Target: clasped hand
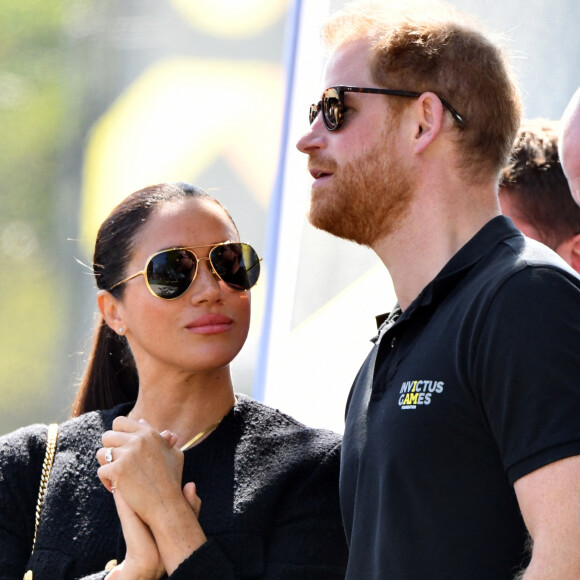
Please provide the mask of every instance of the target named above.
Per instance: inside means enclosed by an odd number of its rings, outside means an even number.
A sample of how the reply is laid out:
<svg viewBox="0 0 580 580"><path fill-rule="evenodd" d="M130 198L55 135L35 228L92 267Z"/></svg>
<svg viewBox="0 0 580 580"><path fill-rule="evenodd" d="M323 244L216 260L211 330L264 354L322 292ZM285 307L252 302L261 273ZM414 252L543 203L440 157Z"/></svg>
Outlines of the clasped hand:
<svg viewBox="0 0 580 580"><path fill-rule="evenodd" d="M96 453L99 463L98 476L105 487L113 493L127 548L126 559L107 576L107 580L158 580L165 572L170 573L195 549L205 541L205 536L198 523L201 501L196 493L195 484L191 482L181 489L184 457L182 452L174 446L178 438L170 431L159 433L143 420L136 421L126 417L117 417L114 422L112 430L105 432L102 439L103 447ZM192 541L173 543L172 536L179 536L189 530Z"/></svg>

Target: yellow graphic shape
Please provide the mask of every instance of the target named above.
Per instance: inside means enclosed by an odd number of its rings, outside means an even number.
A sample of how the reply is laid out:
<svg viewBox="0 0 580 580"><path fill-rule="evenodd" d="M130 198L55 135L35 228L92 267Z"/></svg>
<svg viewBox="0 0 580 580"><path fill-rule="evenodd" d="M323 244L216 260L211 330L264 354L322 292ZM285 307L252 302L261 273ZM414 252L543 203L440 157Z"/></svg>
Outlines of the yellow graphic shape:
<svg viewBox="0 0 580 580"><path fill-rule="evenodd" d="M287 8L288 0L171 0L174 6L191 25L212 35L224 37L250 37L268 28L280 18Z"/></svg>
<svg viewBox="0 0 580 580"><path fill-rule="evenodd" d="M265 63L186 59L171 59L159 63L148 70L118 99L93 128L85 157L81 229L84 247L90 255L98 227L114 206L128 194L147 185L168 181L192 181L219 158L224 158L241 181L262 206L267 207L277 166L283 105L283 78L280 66ZM224 184L215 183L216 189Z"/></svg>

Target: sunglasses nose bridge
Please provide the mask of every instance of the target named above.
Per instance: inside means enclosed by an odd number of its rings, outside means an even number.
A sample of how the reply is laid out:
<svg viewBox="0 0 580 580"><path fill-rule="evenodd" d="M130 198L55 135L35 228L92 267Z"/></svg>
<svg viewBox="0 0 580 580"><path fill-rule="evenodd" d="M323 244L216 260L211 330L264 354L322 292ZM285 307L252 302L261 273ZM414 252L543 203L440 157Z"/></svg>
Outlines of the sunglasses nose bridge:
<svg viewBox="0 0 580 580"><path fill-rule="evenodd" d="M209 271L213 278L219 282L221 278L217 272L215 267L210 256L202 257L196 257L197 261L197 266L196 271L194 275L194 280L197 275L200 269L200 262L208 262L207 266Z"/></svg>

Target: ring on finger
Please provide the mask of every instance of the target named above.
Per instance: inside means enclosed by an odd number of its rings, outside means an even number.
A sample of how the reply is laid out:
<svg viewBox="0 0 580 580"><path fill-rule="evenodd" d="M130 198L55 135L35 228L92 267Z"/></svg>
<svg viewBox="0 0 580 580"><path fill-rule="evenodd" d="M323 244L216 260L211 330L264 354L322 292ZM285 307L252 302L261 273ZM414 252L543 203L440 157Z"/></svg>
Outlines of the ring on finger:
<svg viewBox="0 0 580 580"><path fill-rule="evenodd" d="M108 463L112 463L113 459L113 447L110 447L106 449L105 456L105 461Z"/></svg>

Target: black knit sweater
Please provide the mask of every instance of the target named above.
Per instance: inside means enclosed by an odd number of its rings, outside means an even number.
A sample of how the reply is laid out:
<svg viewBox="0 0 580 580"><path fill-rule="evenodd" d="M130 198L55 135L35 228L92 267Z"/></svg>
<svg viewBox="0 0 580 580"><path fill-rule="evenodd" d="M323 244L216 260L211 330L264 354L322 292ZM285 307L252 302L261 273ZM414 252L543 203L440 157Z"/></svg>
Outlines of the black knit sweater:
<svg viewBox="0 0 580 580"><path fill-rule="evenodd" d="M338 501L339 437L329 431L309 429L292 418L239 394L238 403L209 437L185 453L183 482L194 481L202 501L200 523L209 540L183 562L171 576L171 580L264 579L323 580L344 578L347 554ZM41 425L27 427L0 438L0 580L20 580L26 570L33 570L34 580L86 579L101 580L106 576L105 566L111 559L124 560L125 547L113 499L98 479L96 453L101 446L101 433L110 428L114 417L128 413L132 405L125 405L108 411L88 413L61 425L54 464L50 478L34 553L30 556L34 527L34 515L46 442L46 427Z"/></svg>

